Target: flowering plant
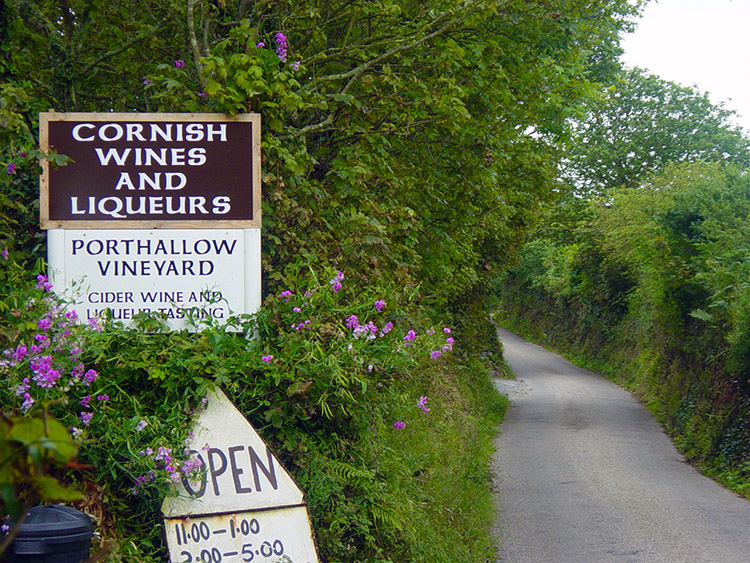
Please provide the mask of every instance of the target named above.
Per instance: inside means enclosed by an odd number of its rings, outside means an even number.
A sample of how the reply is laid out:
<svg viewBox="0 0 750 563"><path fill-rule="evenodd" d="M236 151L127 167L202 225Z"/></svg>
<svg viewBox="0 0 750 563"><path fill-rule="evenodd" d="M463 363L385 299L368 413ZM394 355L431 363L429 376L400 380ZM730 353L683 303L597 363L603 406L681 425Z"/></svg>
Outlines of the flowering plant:
<svg viewBox="0 0 750 563"><path fill-rule="evenodd" d="M308 98L304 103L300 93L300 83L294 78L299 72L301 60L288 60L289 52L288 38L282 31L266 35L263 31L261 22L254 23L244 19L229 31L227 39L216 45L210 56L202 57L193 64L188 64L182 59L162 62L156 66L155 72L143 77L144 94L155 107L173 111L178 107L183 111L214 111L231 114L249 111L262 111L271 130L280 131L281 117L290 116L311 103Z"/></svg>
<svg viewBox="0 0 750 563"><path fill-rule="evenodd" d="M82 332L86 327L75 327L75 315L65 310L50 292L51 287L46 277L39 275L35 284L29 281L25 270L3 249L0 253L0 313L4 318L2 340L7 347L0 354L0 374L4 383L0 392L0 510L16 519L25 508L38 501L68 501L80 498L81 494L77 489L65 485L58 479L60 468L72 462L78 454L79 444L71 436L72 425L82 426L90 422L94 405L83 406L81 402L90 403L97 375L94 370L86 370L81 360ZM62 417L63 405L73 401L77 402L75 412ZM1 553L7 541L2 541Z"/></svg>
<svg viewBox="0 0 750 563"><path fill-rule="evenodd" d="M0 348L0 375L3 381L0 391L1 418L0 437L0 511L16 515L29 505L39 501L68 501L80 499L82 494L73 486L62 485L77 480L64 473L73 464L86 472L92 465L74 462L80 452L87 462L109 456L103 466L115 462L134 475L148 475L150 484L169 483L186 474L190 475L200 469L181 448L171 455L172 447L183 442L185 434L172 428L148 431L149 423L139 412L140 408L115 379L104 377L93 367L100 363L101 338L109 338L97 318L82 322L75 311L52 292L52 284L41 274L31 283L25 270L3 251L0 260L0 314L9 329L3 333L4 348ZM127 454L136 451L156 450L158 455Z"/></svg>
<svg viewBox="0 0 750 563"><path fill-rule="evenodd" d="M401 308L399 292L394 288L371 288L365 291L351 291L344 272L334 271L321 274L310 271L307 275L293 267L288 269L285 289L268 298L263 308L246 327L248 334L256 334L258 338L252 341L255 369L245 376L245 389L254 384L263 397L273 395L277 400L265 404L264 419L279 428L292 420L322 417L332 420L349 420L360 402L368 399L373 389L400 388L398 377L425 361L434 361L451 350L454 342L449 329L445 332L418 328ZM381 407L385 413L412 399L395 396ZM284 395L277 393L278 388L287 389Z"/></svg>
<svg viewBox="0 0 750 563"><path fill-rule="evenodd" d="M0 371L6 378L20 402L20 411L26 415L37 409L47 412L55 405L73 406L77 419L71 430L75 437L80 436L93 418L96 405L106 402L109 398L106 394L99 394L92 398L92 391L98 375L95 370L86 368L81 359L87 330L102 330L94 319L89 325L78 324L75 310L66 310L63 304L51 294L51 285L45 276L39 274L36 285L37 295L31 297L17 315L30 317L36 322L25 325L33 330L19 335L16 345L4 350L0 365Z"/></svg>
<svg viewBox="0 0 750 563"><path fill-rule="evenodd" d="M202 445L190 445L191 418L209 386L217 384L231 393L241 411L282 456L296 456L333 432L338 442L355 440L362 428L373 428L373 456L380 457L389 434L396 440L411 440L443 414L440 403L430 387L416 375L422 366L439 364L453 342L447 331L426 329L408 314L409 296L386 284L356 290L352 273L314 271L306 265L291 267L257 314L235 318L227 325L210 323L198 334L127 329L107 320L84 322L53 294L47 278L31 279L22 267L12 281L2 285L13 269L13 260L5 261L0 251L0 315L16 330L8 332L0 350L5 385L0 387L1 403L19 423L46 416L59 452L49 452L59 482L73 483L89 492L80 506L110 525L128 525L158 529L158 505L176 481L193 478L204 469L195 453ZM105 512L126 502L128 509L115 515ZM95 504L88 500L91 494L104 499ZM53 494L62 499L63 486ZM70 488L67 500L77 498Z"/></svg>

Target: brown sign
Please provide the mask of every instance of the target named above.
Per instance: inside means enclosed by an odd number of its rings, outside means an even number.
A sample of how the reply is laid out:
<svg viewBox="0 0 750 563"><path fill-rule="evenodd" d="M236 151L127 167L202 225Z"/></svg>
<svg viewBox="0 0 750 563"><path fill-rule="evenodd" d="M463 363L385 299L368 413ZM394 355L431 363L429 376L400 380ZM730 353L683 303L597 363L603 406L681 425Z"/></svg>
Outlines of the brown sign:
<svg viewBox="0 0 750 563"><path fill-rule="evenodd" d="M55 113L40 113L40 144L43 151L67 156L70 160L65 166L54 167L44 160L41 182L41 225L43 229L78 228L260 228L260 117L256 114L229 116L221 114Z"/></svg>

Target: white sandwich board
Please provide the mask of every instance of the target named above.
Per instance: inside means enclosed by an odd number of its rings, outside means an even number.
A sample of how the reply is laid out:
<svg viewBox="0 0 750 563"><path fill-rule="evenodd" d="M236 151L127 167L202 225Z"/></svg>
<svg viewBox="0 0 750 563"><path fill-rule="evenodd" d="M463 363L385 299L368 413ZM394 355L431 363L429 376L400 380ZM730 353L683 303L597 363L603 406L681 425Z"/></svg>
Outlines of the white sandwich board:
<svg viewBox="0 0 750 563"><path fill-rule="evenodd" d="M173 563L241 563L319 563L304 494L255 430L221 390L217 389L209 395L207 407L199 413L191 445L193 454L199 456L203 464L202 477L193 483L185 479L177 485L177 495L165 498L162 506L168 549Z"/></svg>

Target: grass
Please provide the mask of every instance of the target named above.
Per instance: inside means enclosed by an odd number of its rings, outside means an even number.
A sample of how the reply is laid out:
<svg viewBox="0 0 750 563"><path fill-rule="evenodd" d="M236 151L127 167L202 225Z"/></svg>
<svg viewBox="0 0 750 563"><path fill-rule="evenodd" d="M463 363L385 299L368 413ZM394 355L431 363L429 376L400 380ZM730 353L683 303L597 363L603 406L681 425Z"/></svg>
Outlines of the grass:
<svg viewBox="0 0 750 563"><path fill-rule="evenodd" d="M388 554L392 561L422 563L455 563L461 561L495 561L496 547L490 531L495 512L491 489L492 479L490 463L494 448L494 437L507 408L508 400L494 389L489 372L478 363L432 371L429 394L430 413L426 413L416 408L404 419L406 427L398 432L381 426L385 445L380 457L380 469L387 478L383 480L384 496L391 501L381 508L383 520L402 532L406 551Z"/></svg>

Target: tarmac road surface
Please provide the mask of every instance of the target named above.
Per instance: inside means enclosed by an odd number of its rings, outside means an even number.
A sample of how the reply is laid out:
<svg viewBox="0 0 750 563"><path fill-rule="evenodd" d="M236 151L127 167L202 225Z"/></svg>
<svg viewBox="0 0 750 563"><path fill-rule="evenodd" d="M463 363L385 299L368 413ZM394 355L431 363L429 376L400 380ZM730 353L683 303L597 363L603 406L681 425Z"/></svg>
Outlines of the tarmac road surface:
<svg viewBox="0 0 750 563"><path fill-rule="evenodd" d="M501 561L511 563L623 563L750 563L750 503L697 472L685 462L647 409L620 387L500 328L498 333L516 380L496 380L498 387L509 395L511 406L497 439L494 465L499 511L497 526Z"/></svg>

